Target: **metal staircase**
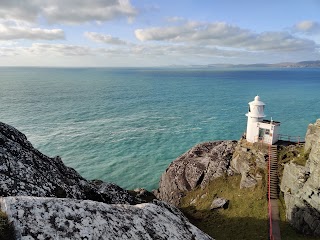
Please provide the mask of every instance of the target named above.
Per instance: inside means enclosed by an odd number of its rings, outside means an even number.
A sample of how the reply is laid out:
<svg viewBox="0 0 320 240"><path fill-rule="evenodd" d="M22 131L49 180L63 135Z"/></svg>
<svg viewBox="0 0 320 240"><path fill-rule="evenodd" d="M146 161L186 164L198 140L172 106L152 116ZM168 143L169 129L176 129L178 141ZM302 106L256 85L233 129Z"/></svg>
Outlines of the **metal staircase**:
<svg viewBox="0 0 320 240"><path fill-rule="evenodd" d="M279 197L279 192L278 187L279 183L278 172L278 162L277 151L277 147L276 145L272 145L270 151L269 149L270 158L269 156L270 164L269 170L270 172L269 176L270 178L269 182L270 186L270 198L273 199L278 199Z"/></svg>
<svg viewBox="0 0 320 240"><path fill-rule="evenodd" d="M269 239L272 240L281 240L279 221L279 209L278 205L279 191L278 184L279 186L278 169L278 168L277 145L270 145L269 147L269 151L268 174L268 200L269 222Z"/></svg>

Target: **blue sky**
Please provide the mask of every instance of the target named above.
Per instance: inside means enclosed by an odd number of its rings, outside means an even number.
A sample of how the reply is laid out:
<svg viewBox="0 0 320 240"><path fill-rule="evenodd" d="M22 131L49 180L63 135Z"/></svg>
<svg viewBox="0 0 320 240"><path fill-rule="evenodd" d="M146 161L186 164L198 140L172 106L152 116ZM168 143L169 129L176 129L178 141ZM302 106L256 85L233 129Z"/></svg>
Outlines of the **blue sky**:
<svg viewBox="0 0 320 240"><path fill-rule="evenodd" d="M214 64L266 63L291 62L320 59L320 1L314 0L251 1L247 0L239 1L223 0L217 1L211 0L170 0L153 1L148 0L15 0L0 0L0 66L94 66L103 67L126 66L152 66Z"/></svg>

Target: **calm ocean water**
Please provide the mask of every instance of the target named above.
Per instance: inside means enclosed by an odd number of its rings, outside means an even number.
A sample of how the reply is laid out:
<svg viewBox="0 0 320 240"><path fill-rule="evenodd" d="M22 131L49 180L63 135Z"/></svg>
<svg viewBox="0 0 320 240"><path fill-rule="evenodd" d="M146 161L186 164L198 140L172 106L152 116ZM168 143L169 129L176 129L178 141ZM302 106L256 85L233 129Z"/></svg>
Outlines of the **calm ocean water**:
<svg viewBox="0 0 320 240"><path fill-rule="evenodd" d="M258 93L265 104L267 117L281 122L281 133L297 136L304 136L308 125L320 117L320 69L236 69L154 68L96 68L0 68L0 121L10 124L23 131L36 148L50 156L60 155L67 165L73 167L88 179L101 179L131 189L141 186L150 190L157 187L160 176L170 162L196 144L200 142L225 139L239 139L245 130L248 104Z"/></svg>

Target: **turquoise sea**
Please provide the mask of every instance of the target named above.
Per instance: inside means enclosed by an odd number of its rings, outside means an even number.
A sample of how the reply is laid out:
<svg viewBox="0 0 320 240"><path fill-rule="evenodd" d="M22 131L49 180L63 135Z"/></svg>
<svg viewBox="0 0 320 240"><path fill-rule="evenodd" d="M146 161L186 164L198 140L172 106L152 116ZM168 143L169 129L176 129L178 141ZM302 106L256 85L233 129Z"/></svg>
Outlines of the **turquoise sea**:
<svg viewBox="0 0 320 240"><path fill-rule="evenodd" d="M320 117L320 69L225 69L203 68L0 68L0 121L10 124L23 131L36 148L50 156L61 156L66 165L73 167L88 179L100 179L117 184L128 189L143 187L150 190L157 187L160 176L174 159L199 142L227 139L239 139L246 128L246 113L248 109L248 103L258 94L265 103L267 117L281 122L281 133L296 136L304 136L308 125Z"/></svg>

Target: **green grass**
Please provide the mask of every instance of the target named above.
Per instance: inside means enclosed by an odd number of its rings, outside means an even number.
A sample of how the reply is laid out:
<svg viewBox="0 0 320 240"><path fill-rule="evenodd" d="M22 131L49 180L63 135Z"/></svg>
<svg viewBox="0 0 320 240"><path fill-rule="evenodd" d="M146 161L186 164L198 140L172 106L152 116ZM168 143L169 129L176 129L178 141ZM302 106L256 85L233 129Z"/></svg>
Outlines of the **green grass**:
<svg viewBox="0 0 320 240"><path fill-rule="evenodd" d="M12 224L10 224L9 225L7 216L4 212L0 211L0 240L13 240L15 239L14 234L14 232Z"/></svg>
<svg viewBox="0 0 320 240"><path fill-rule="evenodd" d="M221 178L213 181L204 189L199 188L187 193L185 197L181 200L180 208L193 224L216 240L226 240L230 239L245 240L268 240L268 206L266 192L265 175L256 187L249 189L240 189L239 187L241 176L237 176ZM279 201L281 240L319 240L320 238L304 236L296 232L285 219L285 208L283 199ZM214 197L222 197L231 200L227 209L211 210L209 208Z"/></svg>
<svg viewBox="0 0 320 240"><path fill-rule="evenodd" d="M238 239L267 239L268 226L267 215L267 203L265 186L261 183L257 187L249 189L240 189L239 187L241 176L236 176L217 179L212 182L203 190L199 188L189 193L183 199L180 207L193 224L217 240ZM214 197L222 197L228 199L230 202L227 209L211 210L209 208ZM195 199L197 199L194 205L190 207L190 202Z"/></svg>

